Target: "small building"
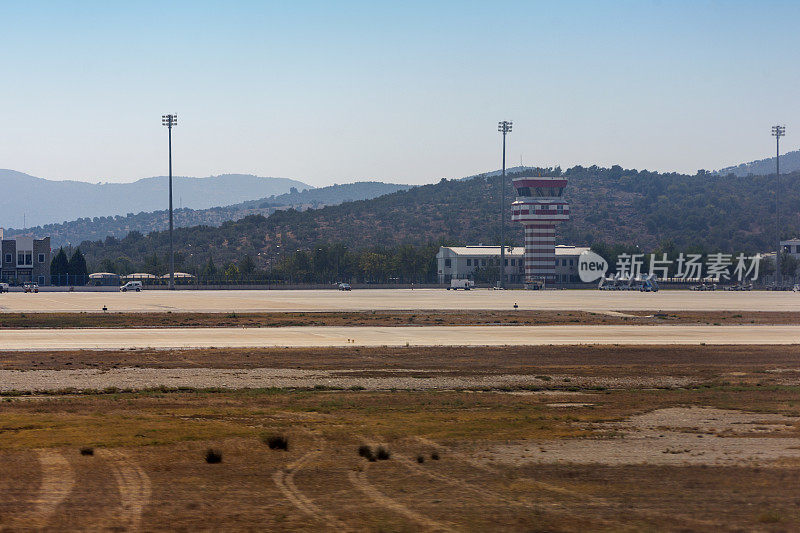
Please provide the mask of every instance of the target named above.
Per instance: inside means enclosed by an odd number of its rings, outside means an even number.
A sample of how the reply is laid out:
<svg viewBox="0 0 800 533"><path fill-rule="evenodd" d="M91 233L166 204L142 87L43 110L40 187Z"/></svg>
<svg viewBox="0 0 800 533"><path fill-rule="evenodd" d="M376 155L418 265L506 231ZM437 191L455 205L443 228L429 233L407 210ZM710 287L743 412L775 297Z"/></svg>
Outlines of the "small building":
<svg viewBox="0 0 800 533"><path fill-rule="evenodd" d="M33 282L42 286L50 284L50 265L51 259L50 236L42 239L36 239L30 236L20 236L7 239L3 238L3 233L0 228L0 281L21 283L28 282Z"/></svg>
<svg viewBox="0 0 800 533"><path fill-rule="evenodd" d="M477 246L451 247L441 247L436 256L438 279L440 283L449 283L451 279L472 279L475 269L498 265L500 260L500 246ZM555 268L553 281L560 283L579 283L578 266L578 257L589 247L579 247L568 245L555 245ZM510 283L522 284L525 280L525 251L523 247L506 247L506 261L505 270Z"/></svg>
<svg viewBox="0 0 800 533"><path fill-rule="evenodd" d="M800 261L800 238L792 238L794 239L785 240L780 242L782 251L793 256Z"/></svg>

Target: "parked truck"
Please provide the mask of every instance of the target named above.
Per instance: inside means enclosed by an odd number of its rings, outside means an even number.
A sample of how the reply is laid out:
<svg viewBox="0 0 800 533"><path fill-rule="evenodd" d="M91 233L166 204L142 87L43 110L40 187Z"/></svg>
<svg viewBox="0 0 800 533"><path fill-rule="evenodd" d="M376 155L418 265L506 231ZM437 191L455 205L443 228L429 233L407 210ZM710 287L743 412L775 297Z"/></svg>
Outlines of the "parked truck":
<svg viewBox="0 0 800 533"><path fill-rule="evenodd" d="M447 287L447 290L459 290L457 289L469 290L474 287L474 282L470 280L466 279L451 279L450 287Z"/></svg>

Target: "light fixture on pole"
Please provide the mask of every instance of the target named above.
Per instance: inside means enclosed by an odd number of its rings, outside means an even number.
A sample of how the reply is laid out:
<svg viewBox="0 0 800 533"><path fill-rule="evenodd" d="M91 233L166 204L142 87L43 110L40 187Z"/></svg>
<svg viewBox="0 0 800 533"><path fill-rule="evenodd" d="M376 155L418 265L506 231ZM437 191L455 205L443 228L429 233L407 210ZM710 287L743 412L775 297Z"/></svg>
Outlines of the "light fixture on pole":
<svg viewBox="0 0 800 533"><path fill-rule="evenodd" d="M776 234L778 243L776 259L776 287L781 285L782 281L780 263L782 248L780 240L780 224L779 213L780 191L780 168L779 164L780 150L779 148L780 138L785 135L785 126L779 125L772 126L772 135L776 137L776 187L775 191L776 195Z"/></svg>
<svg viewBox="0 0 800 533"><path fill-rule="evenodd" d="M170 275L169 280L169 289L174 291L174 258L173 235L173 195L172 172L171 136L172 128L177 125L177 114L162 115L162 124L168 128L169 150L169 271Z"/></svg>
<svg viewBox="0 0 800 533"><path fill-rule="evenodd" d="M506 135L511 132L513 123L512 121L500 121L498 124L498 131L502 133L503 138L502 155L502 173L501 182L500 205L501 216L500 223L500 271L498 284L501 288L505 288L506 269L505 266L505 245L504 238L505 216L505 198L506 166Z"/></svg>

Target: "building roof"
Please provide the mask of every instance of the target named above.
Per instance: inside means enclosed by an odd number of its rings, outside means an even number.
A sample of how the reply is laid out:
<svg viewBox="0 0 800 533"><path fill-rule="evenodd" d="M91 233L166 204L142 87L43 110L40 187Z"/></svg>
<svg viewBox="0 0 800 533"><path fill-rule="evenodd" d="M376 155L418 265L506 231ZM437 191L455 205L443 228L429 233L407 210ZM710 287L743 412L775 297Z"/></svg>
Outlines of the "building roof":
<svg viewBox="0 0 800 533"><path fill-rule="evenodd" d="M500 255L500 246L466 246L464 247L441 247L449 250L453 253L462 256L481 256ZM579 247L568 245L555 245L555 252L556 256L563 255L578 255L591 248L585 247ZM516 246L514 247L508 247L506 251L507 255L515 257L517 256L522 257L524 254L524 246Z"/></svg>
<svg viewBox="0 0 800 533"><path fill-rule="evenodd" d="M96 272L98 273L93 273L88 276L91 279L98 279L108 277L119 277L119 275L115 273L105 272Z"/></svg>
<svg viewBox="0 0 800 533"><path fill-rule="evenodd" d="M794 238L790 239L781 241L781 245L800 245L800 238Z"/></svg>

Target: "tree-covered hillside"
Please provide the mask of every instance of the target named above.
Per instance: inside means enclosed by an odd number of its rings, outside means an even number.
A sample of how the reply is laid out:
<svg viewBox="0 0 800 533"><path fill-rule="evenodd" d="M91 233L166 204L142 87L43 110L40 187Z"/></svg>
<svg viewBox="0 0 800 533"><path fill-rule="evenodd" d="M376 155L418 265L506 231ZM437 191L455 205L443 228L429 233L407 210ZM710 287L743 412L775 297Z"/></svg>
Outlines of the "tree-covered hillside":
<svg viewBox="0 0 800 533"><path fill-rule="evenodd" d="M478 177L467 180L443 180L436 184L417 187L372 199L303 211L292 210L276 211L267 217L254 215L216 227L202 226L180 228L174 233L181 264L187 269L204 265L211 256L217 264L240 261L246 254L255 260L258 268L275 263L276 258L299 249L308 250L331 243L340 243L352 250L408 244L443 243L462 244L495 243L498 239L499 177ZM775 176L757 177L718 176L703 172L693 176L613 168L575 167L563 173L570 179L565 196L572 204L572 220L558 227L558 242L585 245L601 242L637 245L646 251L670 240L679 248L704 248L710 251L762 251L774 248ZM167 232L133 233L122 239L113 238L80 244L91 265L99 265L101 260L124 260L134 268L150 256L165 257L168 245ZM800 234L800 173L782 176L781 203L783 236ZM523 228L506 217L508 242L522 245ZM562 172L558 169L542 169L542 175ZM508 198L513 195L509 181Z"/></svg>
<svg viewBox="0 0 800 533"><path fill-rule="evenodd" d="M407 188L410 186L377 182L358 182L298 191L292 186L290 192L226 206L203 209L174 209L174 227L185 227L201 225L218 226L227 221L233 221L255 214L267 216L277 210L294 208L299 210L337 204L347 201L372 198ZM86 240L102 240L109 236L123 238L133 230L144 234L168 228L168 210L151 212L129 213L125 216L87 217L58 224L49 224L21 230L9 229L5 232L7 236L30 235L36 238L51 237L52 246L76 245Z"/></svg>

